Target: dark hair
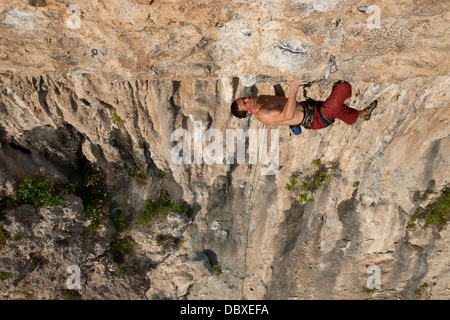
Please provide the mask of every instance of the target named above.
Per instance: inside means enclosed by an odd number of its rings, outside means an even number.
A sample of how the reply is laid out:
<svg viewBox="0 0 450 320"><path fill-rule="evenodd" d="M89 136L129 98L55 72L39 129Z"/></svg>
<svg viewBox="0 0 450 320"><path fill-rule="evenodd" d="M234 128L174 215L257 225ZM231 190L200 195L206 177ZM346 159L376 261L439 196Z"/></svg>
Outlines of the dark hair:
<svg viewBox="0 0 450 320"><path fill-rule="evenodd" d="M239 108L237 104L236 99L231 105L231 113L235 116L239 118L246 118L247 116L247 111L245 110L239 110Z"/></svg>

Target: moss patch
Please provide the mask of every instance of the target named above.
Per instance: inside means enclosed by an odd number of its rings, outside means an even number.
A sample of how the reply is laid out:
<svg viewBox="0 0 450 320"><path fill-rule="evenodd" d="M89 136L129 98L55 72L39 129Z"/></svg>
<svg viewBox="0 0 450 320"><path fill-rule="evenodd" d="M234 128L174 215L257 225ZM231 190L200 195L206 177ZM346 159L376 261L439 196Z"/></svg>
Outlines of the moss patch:
<svg viewBox="0 0 450 320"><path fill-rule="evenodd" d="M450 188L447 187L442 190L442 194L436 199L432 203L428 204L425 208L420 207L416 210L411 218L407 227L409 229L413 228L417 225L415 223L417 219L421 219L425 220L424 227L435 226L440 229L444 227L450 218Z"/></svg>

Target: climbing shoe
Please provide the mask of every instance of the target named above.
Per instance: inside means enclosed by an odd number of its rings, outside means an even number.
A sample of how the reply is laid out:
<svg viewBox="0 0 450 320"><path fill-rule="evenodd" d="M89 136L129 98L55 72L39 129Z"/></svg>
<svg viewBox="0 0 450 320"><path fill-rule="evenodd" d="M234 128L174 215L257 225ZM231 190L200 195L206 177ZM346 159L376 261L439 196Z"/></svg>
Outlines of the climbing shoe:
<svg viewBox="0 0 450 320"><path fill-rule="evenodd" d="M377 105L377 100L374 100L374 101L370 103L370 105L365 109L368 111L367 115L363 117L363 120L367 121L370 120L372 112L376 107Z"/></svg>

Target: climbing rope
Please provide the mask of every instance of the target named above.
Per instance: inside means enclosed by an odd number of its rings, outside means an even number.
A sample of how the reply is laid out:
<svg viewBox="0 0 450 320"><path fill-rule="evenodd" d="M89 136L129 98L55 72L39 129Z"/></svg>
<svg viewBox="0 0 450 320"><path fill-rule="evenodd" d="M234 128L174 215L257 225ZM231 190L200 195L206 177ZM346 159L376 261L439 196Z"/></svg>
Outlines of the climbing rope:
<svg viewBox="0 0 450 320"><path fill-rule="evenodd" d="M253 193L256 189L253 188L253 187L255 183L257 169L260 168L259 164L260 160L259 157L261 152L259 148L261 147L262 131L263 133L265 128L266 130L266 124L260 123L259 127L258 146L258 150L257 155L258 157L257 162L254 169L252 182L250 188L250 193L248 197L248 202L246 203L250 204L250 207L249 211L250 215L253 208Z"/></svg>
<svg viewBox="0 0 450 320"><path fill-rule="evenodd" d="M257 157L257 162L253 170L253 176L248 197L247 198L247 209L246 213L248 217L248 221L247 225L248 225L246 238L246 242L244 258L244 276L242 284L241 293L242 299L244 296L244 282L247 276L246 274L247 266L247 251L249 242L250 226L251 219L254 203L254 194L256 193L259 183L255 185L258 169L259 167L259 172L258 176L260 176L261 170L259 163L260 163L260 153L266 150L260 151L261 144L262 134L266 128L266 124L260 122L259 125L258 146Z"/></svg>

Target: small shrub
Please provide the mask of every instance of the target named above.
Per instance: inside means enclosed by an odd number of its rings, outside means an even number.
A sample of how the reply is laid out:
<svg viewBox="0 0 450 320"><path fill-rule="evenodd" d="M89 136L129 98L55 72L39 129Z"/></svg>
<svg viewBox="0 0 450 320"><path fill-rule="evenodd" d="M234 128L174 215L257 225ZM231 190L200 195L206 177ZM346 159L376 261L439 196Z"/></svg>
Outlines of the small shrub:
<svg viewBox="0 0 450 320"><path fill-rule="evenodd" d="M130 236L120 237L117 233L114 237L114 238L110 244L110 247L112 251L113 257L115 262L120 263L124 262L126 255L130 254L133 250L135 243L132 237Z"/></svg>
<svg viewBox="0 0 450 320"><path fill-rule="evenodd" d="M170 207L170 208L179 213L183 213L185 209L185 205L178 203L172 203Z"/></svg>
<svg viewBox="0 0 450 320"><path fill-rule="evenodd" d="M122 210L117 210L116 212L112 213L111 214L109 217L113 224L115 229L116 229L116 232L120 233L128 228L128 225L125 220L124 213Z"/></svg>
<svg viewBox="0 0 450 320"><path fill-rule="evenodd" d="M140 221L145 224L146 224L153 220L157 217L165 216L168 212L168 208L163 206L157 201L146 200L145 203L144 211L143 212L136 215L139 221Z"/></svg>
<svg viewBox="0 0 450 320"><path fill-rule="evenodd" d="M314 165L320 167L322 163L321 164L321 159L319 158L312 161L313 166Z"/></svg>
<svg viewBox="0 0 450 320"><path fill-rule="evenodd" d="M295 186L298 183L294 177L293 178L292 177L287 185L286 183L285 189L290 190L292 190Z"/></svg>
<svg viewBox="0 0 450 320"><path fill-rule="evenodd" d="M186 213L189 218L193 216L193 211L192 207L185 203L180 203L172 202L171 198L167 190L161 189L158 199L154 201L150 200L146 200L144 210L142 213L136 215L139 221L145 224L147 224L157 218L161 218L165 217L168 213L170 209L175 211L179 213Z"/></svg>
<svg viewBox="0 0 450 320"><path fill-rule="evenodd" d="M136 264L134 264L130 266L119 266L117 272L119 276L124 276L127 274L138 274L140 270L139 266Z"/></svg>
<svg viewBox="0 0 450 320"><path fill-rule="evenodd" d="M332 180L332 176L327 173L334 169L331 167L327 167L323 165L320 158L312 161L313 165L318 167L312 176L300 185L300 191L298 199L301 204L314 202L314 198L312 197L312 193L318 189L326 183L330 184ZM284 187L288 190L292 190L298 184L296 178L291 178L289 183Z"/></svg>
<svg viewBox="0 0 450 320"><path fill-rule="evenodd" d="M414 292L416 296L421 297L426 290L429 286L427 283L423 283L425 284L420 285Z"/></svg>
<svg viewBox="0 0 450 320"><path fill-rule="evenodd" d="M147 172L142 169L135 167L130 170L130 177L138 182L139 185L144 186L147 182L148 177L149 175Z"/></svg>
<svg viewBox="0 0 450 320"><path fill-rule="evenodd" d="M431 204L427 207L428 215L425 223L425 227L427 226L434 225L438 227L443 227L446 223L450 216L450 189L444 189L442 195L438 198Z"/></svg>
<svg viewBox="0 0 450 320"><path fill-rule="evenodd" d="M39 177L26 178L20 183L18 188L17 195L20 199L28 203L32 203L35 207L50 206L56 206L60 204L63 200L62 196L63 194L62 190L54 181L48 180L41 176L37 176Z"/></svg>
<svg viewBox="0 0 450 320"><path fill-rule="evenodd" d="M91 227L92 231L97 227L100 220L109 213L110 201L110 196L106 184L106 177L102 172L96 171L88 171L83 175L81 183L80 183L77 188L76 194L80 196L84 204L86 218L92 221Z"/></svg>
<svg viewBox="0 0 450 320"><path fill-rule="evenodd" d="M111 121L115 124L125 123L125 122L117 113L116 109L114 108L112 108L111 111Z"/></svg>
<svg viewBox="0 0 450 320"><path fill-rule="evenodd" d="M12 279L13 276L11 272L0 272L0 279L3 283L3 281L8 279Z"/></svg>
<svg viewBox="0 0 450 320"><path fill-rule="evenodd" d="M419 211L421 210L417 209L416 209L413 215L410 220L408 226L407 224L407 229L411 229L415 227L417 225L413 222L415 222L419 216Z"/></svg>
<svg viewBox="0 0 450 320"><path fill-rule="evenodd" d="M374 287L375 288L370 288L365 287L363 288L363 292L364 292L368 294L372 294L378 289Z"/></svg>
<svg viewBox="0 0 450 320"><path fill-rule="evenodd" d="M417 219L421 219L425 220L424 227L433 226L440 228L444 227L450 218L450 188L444 188L441 195L435 200L424 208L420 207L416 209L409 222L406 229L413 229L416 225L415 223ZM425 201L425 196L421 196L421 202ZM428 196L430 192L428 190L424 193Z"/></svg>
<svg viewBox="0 0 450 320"><path fill-rule="evenodd" d="M223 274L223 273L222 269L220 265L214 265L216 266L212 267L213 274L219 276Z"/></svg>

